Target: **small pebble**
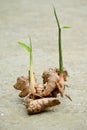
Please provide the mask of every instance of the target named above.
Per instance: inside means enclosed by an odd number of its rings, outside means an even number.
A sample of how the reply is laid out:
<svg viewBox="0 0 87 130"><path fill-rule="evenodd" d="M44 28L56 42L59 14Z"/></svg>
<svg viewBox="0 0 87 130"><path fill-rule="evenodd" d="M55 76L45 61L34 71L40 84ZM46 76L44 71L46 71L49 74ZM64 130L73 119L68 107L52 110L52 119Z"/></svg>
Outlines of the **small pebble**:
<svg viewBox="0 0 87 130"><path fill-rule="evenodd" d="M1 116L4 116L4 113L1 113Z"/></svg>

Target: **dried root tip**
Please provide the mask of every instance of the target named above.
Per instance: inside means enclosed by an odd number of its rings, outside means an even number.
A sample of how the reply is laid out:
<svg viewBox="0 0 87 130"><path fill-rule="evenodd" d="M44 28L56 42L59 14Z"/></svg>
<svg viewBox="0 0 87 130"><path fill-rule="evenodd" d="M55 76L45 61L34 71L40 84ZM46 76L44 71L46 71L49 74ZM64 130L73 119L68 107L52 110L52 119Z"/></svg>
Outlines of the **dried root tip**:
<svg viewBox="0 0 87 130"><path fill-rule="evenodd" d="M29 114L32 114L39 113L45 110L49 107L50 107L60 104L60 101L56 98L42 98L44 99L33 100L29 100L27 103L27 110Z"/></svg>
<svg viewBox="0 0 87 130"><path fill-rule="evenodd" d="M58 90L61 96L62 98L63 96L63 94L64 92L60 84L57 82L56 85L57 83Z"/></svg>
<svg viewBox="0 0 87 130"><path fill-rule="evenodd" d="M71 101L72 101L71 97L69 95L65 94L66 97Z"/></svg>

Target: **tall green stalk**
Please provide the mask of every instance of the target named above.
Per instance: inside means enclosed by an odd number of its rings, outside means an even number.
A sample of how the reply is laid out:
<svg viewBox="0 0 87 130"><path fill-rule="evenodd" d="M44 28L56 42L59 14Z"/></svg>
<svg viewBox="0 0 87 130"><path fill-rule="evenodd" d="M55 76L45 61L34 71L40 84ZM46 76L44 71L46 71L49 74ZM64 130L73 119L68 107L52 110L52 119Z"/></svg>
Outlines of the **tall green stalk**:
<svg viewBox="0 0 87 130"><path fill-rule="evenodd" d="M61 38L61 29L57 15L55 7L53 7L54 11L54 16L55 16L58 28L58 41L59 55L59 69L60 73L63 73L63 64L62 51Z"/></svg>

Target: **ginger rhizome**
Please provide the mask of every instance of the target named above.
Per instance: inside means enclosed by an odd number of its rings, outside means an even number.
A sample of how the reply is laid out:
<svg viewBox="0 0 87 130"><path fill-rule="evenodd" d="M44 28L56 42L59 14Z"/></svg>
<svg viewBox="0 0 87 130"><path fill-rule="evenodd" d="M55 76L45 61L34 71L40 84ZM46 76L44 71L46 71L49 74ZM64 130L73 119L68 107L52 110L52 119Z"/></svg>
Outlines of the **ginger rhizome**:
<svg viewBox="0 0 87 130"><path fill-rule="evenodd" d="M71 100L70 96L64 93L64 87L63 89L60 83L59 74L59 73L57 68L54 69L49 69L48 71L44 71L42 75L43 80L43 84L40 84L36 83L35 86L35 92L36 92L35 94L31 93L31 87L30 89L29 79L24 77L23 76L17 79L17 83L14 86L14 88L21 91L22 92L18 95L21 97L25 97L24 104L26 107L29 114L33 114L41 112L48 108L53 106L61 104L60 103L60 102L57 97L59 96L59 93L61 97L65 96ZM65 77L64 78L66 82L66 79L67 75L66 71L64 71L65 75L64 73Z"/></svg>
<svg viewBox="0 0 87 130"><path fill-rule="evenodd" d="M68 86L64 83L68 80L67 79L68 74L66 70L64 70L63 65L62 51L61 38L61 29L58 18L56 12L55 8L53 8L54 10L54 15L56 19L58 30L58 44L59 62L59 69L57 68L51 68L43 72L42 77L43 82L44 83L40 84L37 82L35 74L33 70L33 60L32 47L31 38L29 38L30 40L30 46L27 45L27 44L20 42L18 42L19 44L20 45L26 49L29 52L30 58L29 72L27 77L22 76L18 78L17 77L17 82L15 83L14 88L22 92L19 93L20 98L21 97L24 98L23 104L25 105L28 113L31 114L39 113L46 110L47 108L61 104L58 98L58 96L64 97L65 95L69 100L73 101L72 100L69 95L68 96L65 92L65 87ZM65 28L69 28L66 26L62 27Z"/></svg>

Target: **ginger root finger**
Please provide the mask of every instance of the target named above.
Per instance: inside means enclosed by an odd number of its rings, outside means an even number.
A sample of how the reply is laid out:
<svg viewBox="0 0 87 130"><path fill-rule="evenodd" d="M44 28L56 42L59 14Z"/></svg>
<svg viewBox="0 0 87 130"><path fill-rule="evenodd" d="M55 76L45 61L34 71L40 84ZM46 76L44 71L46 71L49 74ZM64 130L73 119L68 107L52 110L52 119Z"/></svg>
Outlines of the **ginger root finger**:
<svg viewBox="0 0 87 130"><path fill-rule="evenodd" d="M21 76L22 77L18 77L17 80L16 85L15 83L14 88L21 91L19 94L20 97L24 97L28 95L29 93L29 79L27 77Z"/></svg>
<svg viewBox="0 0 87 130"><path fill-rule="evenodd" d="M45 110L49 107L56 106L54 105L59 105L60 103L60 101L56 98L41 98L43 99L33 100L29 99L31 100L27 100L27 103L25 103L27 107L27 111L30 115L31 114L39 113Z"/></svg>
<svg viewBox="0 0 87 130"><path fill-rule="evenodd" d="M53 96L53 98L55 94L56 97L57 95L56 93L54 94L52 95L52 92L53 94L53 90L54 92L56 91L54 91L55 89L58 94L58 92L56 88L57 88L56 82L59 82L59 77L57 73L52 69L47 70L49 71L44 71L42 75L43 81L44 84L45 82L44 87L45 87L43 91L41 96L46 97L50 95L51 95Z"/></svg>
<svg viewBox="0 0 87 130"><path fill-rule="evenodd" d="M60 84L60 83L57 82L56 85L57 83L58 90L61 96L62 98L64 93L64 92Z"/></svg>
<svg viewBox="0 0 87 130"><path fill-rule="evenodd" d="M29 90L24 89L24 90L19 93L19 97L22 97L20 98L27 96L29 94Z"/></svg>
<svg viewBox="0 0 87 130"><path fill-rule="evenodd" d="M56 86L55 82L49 81L51 82L46 83L48 84L46 85L44 90L42 91L41 96L46 97L51 95L54 90L55 90Z"/></svg>

